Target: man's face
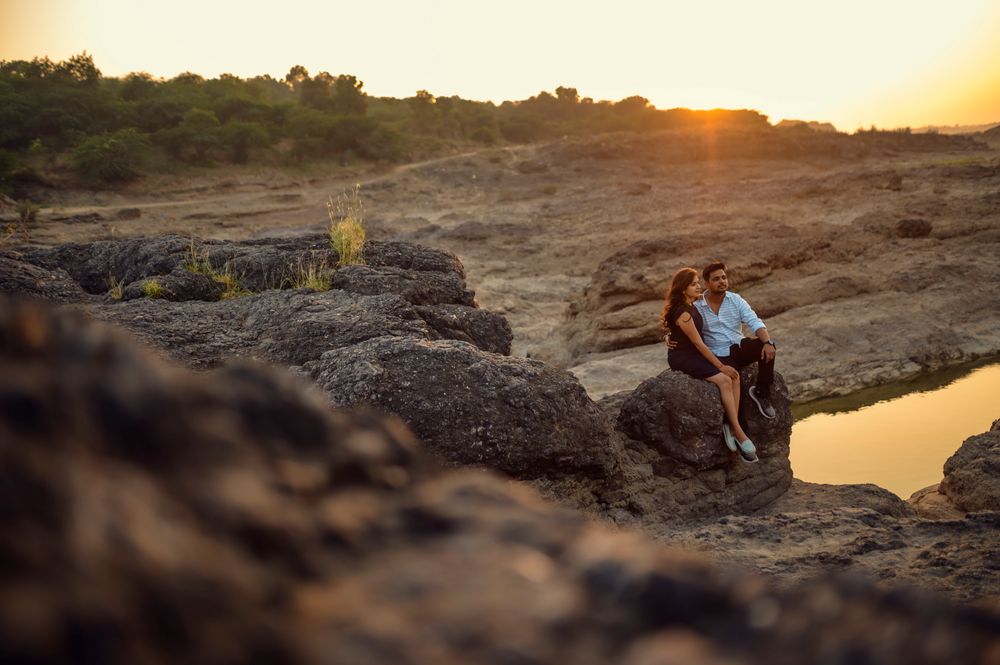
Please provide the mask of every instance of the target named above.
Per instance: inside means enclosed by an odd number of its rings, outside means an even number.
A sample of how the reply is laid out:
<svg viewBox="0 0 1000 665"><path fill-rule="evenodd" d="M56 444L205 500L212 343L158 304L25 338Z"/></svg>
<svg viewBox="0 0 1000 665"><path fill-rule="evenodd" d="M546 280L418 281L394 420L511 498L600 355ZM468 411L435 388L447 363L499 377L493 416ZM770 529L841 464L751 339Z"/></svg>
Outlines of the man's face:
<svg viewBox="0 0 1000 665"><path fill-rule="evenodd" d="M707 287L710 292L714 294L722 294L728 290L728 278L725 271L720 268L709 274L707 281Z"/></svg>

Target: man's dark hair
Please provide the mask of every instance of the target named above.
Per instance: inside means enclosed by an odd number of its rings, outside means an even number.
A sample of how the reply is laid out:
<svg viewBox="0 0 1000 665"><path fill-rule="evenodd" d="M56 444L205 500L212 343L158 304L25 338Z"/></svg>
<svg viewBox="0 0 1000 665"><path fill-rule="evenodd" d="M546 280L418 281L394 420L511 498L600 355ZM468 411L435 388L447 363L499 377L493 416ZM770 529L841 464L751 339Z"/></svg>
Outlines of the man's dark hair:
<svg viewBox="0 0 1000 665"><path fill-rule="evenodd" d="M720 269L724 271L728 272L726 265L722 261L714 260L704 267L702 274L703 279L707 282L709 278L710 274Z"/></svg>

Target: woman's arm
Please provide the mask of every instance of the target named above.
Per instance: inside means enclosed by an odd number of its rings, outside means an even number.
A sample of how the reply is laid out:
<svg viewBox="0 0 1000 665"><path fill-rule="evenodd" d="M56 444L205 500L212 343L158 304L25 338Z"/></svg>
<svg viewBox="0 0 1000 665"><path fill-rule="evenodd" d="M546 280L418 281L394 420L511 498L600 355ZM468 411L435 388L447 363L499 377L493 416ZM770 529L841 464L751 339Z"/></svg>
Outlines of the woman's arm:
<svg viewBox="0 0 1000 665"><path fill-rule="evenodd" d="M693 344L698 350L712 365L731 378L739 375L735 369L724 364L712 353L704 343L689 313L683 312L676 321L679 328L686 334Z"/></svg>

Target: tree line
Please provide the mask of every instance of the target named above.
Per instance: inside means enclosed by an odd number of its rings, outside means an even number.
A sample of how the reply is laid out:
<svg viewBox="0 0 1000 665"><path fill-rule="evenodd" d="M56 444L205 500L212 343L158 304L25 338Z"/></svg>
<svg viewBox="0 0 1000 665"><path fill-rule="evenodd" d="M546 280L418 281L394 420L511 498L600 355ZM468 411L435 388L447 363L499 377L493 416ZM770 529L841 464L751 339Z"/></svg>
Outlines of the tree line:
<svg viewBox="0 0 1000 665"><path fill-rule="evenodd" d="M112 182L134 179L145 170L191 164L267 162L296 163L322 160L398 162L439 153L461 146L532 142L561 136L616 131L651 131L717 122L748 127L769 127L766 116L751 110L726 111L658 110L643 97L635 96L613 102L581 98L576 88L562 87L527 99L496 104L453 97L436 97L424 89L405 99L367 95L363 82L350 74L311 73L297 64L280 80L267 75L244 78L226 74L210 79L189 72L164 80L139 71L120 78L103 76L87 52L60 62L44 59L0 61L0 188L9 188L36 163L69 163L82 178Z"/></svg>

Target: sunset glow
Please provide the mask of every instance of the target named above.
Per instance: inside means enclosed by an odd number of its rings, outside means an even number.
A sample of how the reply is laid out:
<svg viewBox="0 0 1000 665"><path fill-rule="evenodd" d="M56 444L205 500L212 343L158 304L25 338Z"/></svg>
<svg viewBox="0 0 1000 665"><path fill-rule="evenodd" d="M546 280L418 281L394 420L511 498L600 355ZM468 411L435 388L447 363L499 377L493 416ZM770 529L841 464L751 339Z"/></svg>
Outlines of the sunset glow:
<svg viewBox="0 0 1000 665"><path fill-rule="evenodd" d="M137 3L130 1L12 0L0 8L0 59L26 59L46 55L56 60L87 50L107 77L143 70L166 78L188 70L210 77L226 72L246 77L265 73L280 78L296 63L312 72L351 73L363 80L368 94L407 97L419 89L482 100L522 99L561 85L575 86L583 96L614 100L641 94L660 108L756 108L776 120L791 118L829 121L846 131L873 124L883 127L1000 122L1000 4L986 0L959 0L950 3L868 2L814 3L786 0L759 2L538 2L483 3L452 0L425 2L378 1L363 3L289 1L264 5L228 2Z"/></svg>

